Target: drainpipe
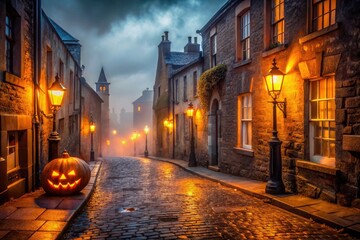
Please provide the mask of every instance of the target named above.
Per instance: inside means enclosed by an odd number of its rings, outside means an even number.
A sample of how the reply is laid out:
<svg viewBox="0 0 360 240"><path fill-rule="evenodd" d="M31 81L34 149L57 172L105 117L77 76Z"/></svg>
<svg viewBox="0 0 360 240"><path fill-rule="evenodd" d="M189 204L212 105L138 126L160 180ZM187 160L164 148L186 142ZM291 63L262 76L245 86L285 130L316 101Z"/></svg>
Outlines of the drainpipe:
<svg viewBox="0 0 360 240"><path fill-rule="evenodd" d="M32 150L33 148L32 155L32 190L35 190L35 187L40 187L40 127L39 114L38 116L39 110L39 105L38 92L40 75L41 67L41 11L41 0L35 0L35 17L34 22L35 26L34 37L35 41L34 42L34 86L33 90L34 104L33 108L34 108L32 132Z"/></svg>

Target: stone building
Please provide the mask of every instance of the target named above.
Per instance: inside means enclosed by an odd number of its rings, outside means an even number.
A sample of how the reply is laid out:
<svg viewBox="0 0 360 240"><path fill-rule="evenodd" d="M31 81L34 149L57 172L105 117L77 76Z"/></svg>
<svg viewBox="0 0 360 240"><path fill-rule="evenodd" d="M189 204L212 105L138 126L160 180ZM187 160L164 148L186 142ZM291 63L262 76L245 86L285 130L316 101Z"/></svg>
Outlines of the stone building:
<svg viewBox="0 0 360 240"><path fill-rule="evenodd" d="M171 102L169 115L170 119L174 119L173 129L171 129L171 137L169 141L172 148L173 157L177 159L189 160L191 130L190 126L191 122L187 114L187 109L190 102L193 104L195 110L194 119L194 130L196 155L200 156L204 154L207 156L207 148L200 148L208 143L202 142L206 137L206 132L204 133L205 128L203 115L200 110L199 100L197 94L198 79L202 72L202 57L198 57L191 62L175 70L172 74L170 80L171 85L170 102ZM190 36L188 42L184 48L184 52L189 52L200 53L200 46L197 42L196 36L193 43Z"/></svg>
<svg viewBox="0 0 360 240"><path fill-rule="evenodd" d="M150 132L151 130L152 132L151 126L152 128L152 109L153 91L148 88L142 92L142 95L133 102L133 131L137 133L139 133L139 139L135 141L139 142L138 143L137 152L136 154L142 154L144 153L145 145L145 135L144 130L145 126L148 126ZM150 150L152 145L152 140L149 136L148 141L148 146Z"/></svg>
<svg viewBox="0 0 360 240"><path fill-rule="evenodd" d="M167 30L165 31L162 40L158 46L158 60L154 88L153 111L154 109L153 122L153 132L154 154L158 156L168 157L172 157L173 153L172 145L170 140L174 124L174 120L170 114L171 110L171 88L170 80L174 71L192 62L201 57L201 53L186 47L184 52L177 52L171 51L171 42L169 39ZM169 127L165 127L164 124L165 119L170 124Z"/></svg>
<svg viewBox="0 0 360 240"><path fill-rule="evenodd" d="M217 124L211 123L212 117L208 118L209 152L218 149L217 160L210 159L210 163L200 159L200 163L206 166L215 162L220 171L265 181L269 178L269 141L271 137L272 125L272 105L268 102L272 100L267 91L263 77L271 68L273 59L276 59L277 67L286 74L279 101L286 99L286 118L277 107L277 124L281 147L283 180L287 191L300 193L310 197L319 198L344 205L359 206L360 186L359 136L360 108L360 86L358 62L359 16L360 5L359 1L346 2L342 0L318 1L297 1L229 0L210 20L200 31L203 37L204 71L220 64L226 64L227 68L226 78L212 87L210 105L206 112L218 119Z"/></svg>
<svg viewBox="0 0 360 240"><path fill-rule="evenodd" d="M102 156L102 152L103 150L101 145L102 139L101 140L102 134L102 110L101 112L103 101L101 98L91 86L87 83L85 77L80 77L81 85L81 116L80 133L81 137L80 146L80 154L81 158L88 162L90 161L91 141L90 123L93 122L95 126L95 131L93 134L93 144L94 158L95 160Z"/></svg>
<svg viewBox="0 0 360 240"><path fill-rule="evenodd" d="M110 110L109 106L110 94L109 87L110 83L107 80L104 70L102 66L101 71L98 80L95 84L96 84L96 91L103 101L101 112L101 149L107 149L108 147L107 143L109 143L110 139Z"/></svg>
<svg viewBox="0 0 360 240"><path fill-rule="evenodd" d="M33 190L38 183L36 181L38 177L39 165L37 161L39 154L39 150L38 145L33 145L34 140L39 144L38 134L40 129L39 114L37 107L37 100L34 96L39 79L39 62L37 49L40 48L40 33L39 24L41 11L41 7L38 1L13 0L9 1L1 0L0 5L0 120L0 204L12 198L16 198L29 191Z"/></svg>

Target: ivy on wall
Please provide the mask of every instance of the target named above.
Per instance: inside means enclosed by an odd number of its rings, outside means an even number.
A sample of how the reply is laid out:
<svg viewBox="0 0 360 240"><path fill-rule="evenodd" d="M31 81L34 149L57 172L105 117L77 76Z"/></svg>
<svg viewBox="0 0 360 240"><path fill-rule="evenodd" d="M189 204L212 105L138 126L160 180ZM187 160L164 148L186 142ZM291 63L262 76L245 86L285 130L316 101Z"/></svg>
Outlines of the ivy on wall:
<svg viewBox="0 0 360 240"><path fill-rule="evenodd" d="M209 109L209 107L211 95L214 86L221 81L225 80L227 68L228 67L224 64L220 64L204 72L200 77L198 84L198 88L197 93L199 97L200 102L200 106L206 113Z"/></svg>

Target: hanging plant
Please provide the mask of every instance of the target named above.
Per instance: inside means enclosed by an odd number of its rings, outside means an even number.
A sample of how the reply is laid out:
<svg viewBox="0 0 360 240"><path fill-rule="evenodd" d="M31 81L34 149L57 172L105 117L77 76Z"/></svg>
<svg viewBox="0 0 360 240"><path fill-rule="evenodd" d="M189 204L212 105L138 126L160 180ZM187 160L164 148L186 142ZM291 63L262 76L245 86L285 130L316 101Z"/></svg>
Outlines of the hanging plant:
<svg viewBox="0 0 360 240"><path fill-rule="evenodd" d="M214 86L221 81L225 80L227 68L228 67L224 64L220 64L206 71L201 75L199 80L197 93L199 97L200 102L200 106L206 113L209 109L209 107L211 95Z"/></svg>

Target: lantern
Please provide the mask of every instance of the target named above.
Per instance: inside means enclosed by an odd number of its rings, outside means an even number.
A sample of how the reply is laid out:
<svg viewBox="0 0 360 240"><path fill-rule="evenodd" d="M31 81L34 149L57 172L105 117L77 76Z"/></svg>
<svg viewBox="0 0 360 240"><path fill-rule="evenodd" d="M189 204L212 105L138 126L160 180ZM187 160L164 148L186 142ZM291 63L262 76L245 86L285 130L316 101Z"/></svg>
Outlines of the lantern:
<svg viewBox="0 0 360 240"><path fill-rule="evenodd" d="M281 71L279 69L276 65L276 61L274 57L273 61L272 65L273 65L269 71L264 77L268 93L273 99L277 99L279 96L281 92L284 78L285 74Z"/></svg>
<svg viewBox="0 0 360 240"><path fill-rule="evenodd" d="M64 151L61 158L57 158L48 163L43 170L41 178L42 182L42 186L46 193L54 195L71 195L79 192L87 185L89 181L91 176L91 172L89 167L87 163L83 160L75 157L71 157L66 151Z"/></svg>
<svg viewBox="0 0 360 240"><path fill-rule="evenodd" d="M56 108L60 108L63 100L64 94L66 90L66 88L60 83L58 74L57 74L54 81L51 86L48 90L50 100L52 107Z"/></svg>
<svg viewBox="0 0 360 240"><path fill-rule="evenodd" d="M188 105L187 112L187 116L191 118L192 117L193 117L194 112L194 108L192 103L191 101Z"/></svg>

